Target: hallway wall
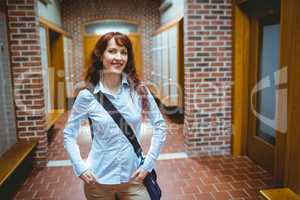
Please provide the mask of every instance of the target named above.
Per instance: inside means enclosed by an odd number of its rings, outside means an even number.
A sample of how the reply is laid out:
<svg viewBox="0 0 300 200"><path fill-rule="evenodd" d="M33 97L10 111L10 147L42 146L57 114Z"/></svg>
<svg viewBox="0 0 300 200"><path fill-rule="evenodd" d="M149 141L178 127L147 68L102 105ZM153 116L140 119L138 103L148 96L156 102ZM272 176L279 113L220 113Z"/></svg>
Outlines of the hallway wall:
<svg viewBox="0 0 300 200"><path fill-rule="evenodd" d="M184 23L185 85L185 110L184 131L186 147L190 154L215 155L229 154L231 145L231 103L232 105L231 90L232 67L231 58L232 44L231 40L232 28L231 0L187 0L185 6Z"/></svg>
<svg viewBox="0 0 300 200"><path fill-rule="evenodd" d="M1 129L0 136L0 156L13 145L16 141L16 126L15 113L13 101L12 85L10 64L9 51L8 47L7 26L6 7L4 1L0 1L0 92L1 90L0 99L0 125Z"/></svg>
<svg viewBox="0 0 300 200"><path fill-rule="evenodd" d="M167 24L167 23L184 15L184 7L185 1L183 0L166 0L163 2L170 3L171 3L171 6L166 11L161 14L160 20L160 24L163 25Z"/></svg>
<svg viewBox="0 0 300 200"><path fill-rule="evenodd" d="M52 0L51 3L50 3L46 5L45 4L38 0L37 3L37 5L38 15L60 27L62 26L61 12L59 0Z"/></svg>
<svg viewBox="0 0 300 200"><path fill-rule="evenodd" d="M78 83L79 81L83 80L84 76L83 71L84 67L83 50L83 39L84 23L106 19L118 19L138 22L139 26L139 31L141 35L142 47L142 54L144 74L144 81L151 80L152 65L151 46L151 35L159 26L159 13L158 9L160 1L159 0L151 1L125 0L121 1L117 0L104 1L100 0L96 1L92 0L83 1L77 0L64 0L61 6L62 10L63 28L70 33L73 39L74 48L73 61L75 70L71 78L74 84Z"/></svg>

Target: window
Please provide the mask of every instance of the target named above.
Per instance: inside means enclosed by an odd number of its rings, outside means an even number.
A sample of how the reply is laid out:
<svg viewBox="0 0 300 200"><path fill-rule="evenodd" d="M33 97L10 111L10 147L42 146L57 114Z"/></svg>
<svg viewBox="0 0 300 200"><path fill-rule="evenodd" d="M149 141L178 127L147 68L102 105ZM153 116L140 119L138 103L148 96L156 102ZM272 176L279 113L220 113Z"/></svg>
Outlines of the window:
<svg viewBox="0 0 300 200"><path fill-rule="evenodd" d="M271 120L257 120L257 124L256 131L257 135L272 144L276 143L275 142L275 132L276 99L276 75L275 77L276 72L279 68L279 47L280 37L279 39L280 28L279 19L272 16L261 18L260 23L260 46L258 76L258 80L266 80L269 85L262 85L262 89L258 91L257 96L257 112L261 115Z"/></svg>
<svg viewBox="0 0 300 200"><path fill-rule="evenodd" d="M137 33L138 31L138 25L134 23L126 21L118 20L102 20L104 21L99 21L91 23L85 25L85 33L90 34L95 34L99 35L104 34L108 32L121 32L125 34L132 33Z"/></svg>

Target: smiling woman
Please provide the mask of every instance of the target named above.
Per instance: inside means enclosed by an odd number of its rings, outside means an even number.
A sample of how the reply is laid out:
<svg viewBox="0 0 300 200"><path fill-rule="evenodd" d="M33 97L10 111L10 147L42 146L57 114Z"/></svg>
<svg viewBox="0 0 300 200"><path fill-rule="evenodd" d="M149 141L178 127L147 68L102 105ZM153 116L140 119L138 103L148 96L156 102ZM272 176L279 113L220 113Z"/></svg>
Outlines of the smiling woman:
<svg viewBox="0 0 300 200"><path fill-rule="evenodd" d="M91 54L91 61L86 78L88 88L81 91L78 95L72 109L70 117L64 131L64 144L73 166L75 174L83 180L85 195L88 200L101 199L113 199L116 193L123 199L134 200L145 200L150 199L149 195L143 181L148 182L149 178L152 173L161 148L165 140L166 134L166 125L164 120L152 95L139 78L136 72L132 44L128 36L118 32L110 32L103 35L97 42ZM86 162L82 160L76 141L81 120L89 119L92 126L93 135L92 146ZM150 149L144 159L142 159L141 148L136 148L141 138L141 125L143 117L148 117L154 129L153 138ZM109 103L115 110L107 109ZM105 127L100 129L97 127Z"/></svg>
<svg viewBox="0 0 300 200"><path fill-rule="evenodd" d="M132 85L134 89L138 90L139 95L140 94L145 105L147 104L146 99L142 97L145 95L145 91L143 91L143 87L139 87L141 83L139 78L136 72L133 49L132 44L130 40L126 35L116 32L109 32L101 37L97 42L94 49L91 54L91 65L89 68L86 78L86 80L94 85L98 83L100 79L104 79L110 80L110 78L121 78L120 73L123 72L128 75L128 80L131 87ZM118 75L111 72L117 71L120 74ZM109 82L104 80L104 85Z"/></svg>

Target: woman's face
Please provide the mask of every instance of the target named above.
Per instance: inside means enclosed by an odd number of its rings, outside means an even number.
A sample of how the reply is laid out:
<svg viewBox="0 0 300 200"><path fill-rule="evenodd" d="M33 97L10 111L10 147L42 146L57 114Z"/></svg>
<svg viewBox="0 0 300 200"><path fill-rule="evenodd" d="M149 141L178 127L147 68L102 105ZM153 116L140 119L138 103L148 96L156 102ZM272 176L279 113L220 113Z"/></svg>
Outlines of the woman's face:
<svg viewBox="0 0 300 200"><path fill-rule="evenodd" d="M118 46L114 38L112 38L112 39L108 41L108 44L106 49L103 54L102 62L104 67L105 72L111 73L115 73L120 74L122 73L127 63L128 59L128 52L125 46Z"/></svg>

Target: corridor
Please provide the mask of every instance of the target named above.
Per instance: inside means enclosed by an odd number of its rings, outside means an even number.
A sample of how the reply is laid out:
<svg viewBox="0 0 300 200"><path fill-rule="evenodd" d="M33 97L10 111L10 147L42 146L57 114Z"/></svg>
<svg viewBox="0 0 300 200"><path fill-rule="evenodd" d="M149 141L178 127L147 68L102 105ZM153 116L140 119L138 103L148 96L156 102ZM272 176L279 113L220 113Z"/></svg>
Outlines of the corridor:
<svg viewBox="0 0 300 200"><path fill-rule="evenodd" d="M300 0L272 0L268 1L248 0L42 0L0 0L0 160L0 200L84 200L83 183L74 173L68 156L64 148L63 130L72 106L80 89L86 86L86 77L90 69L95 69L95 76L100 76L104 68L103 55L96 55L98 46L105 34L120 32L128 37L128 46L120 62L111 61L111 66L124 64L123 71L140 79L132 79L135 84L139 80L147 87L157 102L167 123L167 137L155 167L164 200L263 200L260 189L273 188L271 195L283 190L298 200L300 193L300 103L300 44ZM88 123L82 123L79 132L78 141L83 159L87 157L91 144L91 135ZM153 132L150 122L146 119L142 125L142 145L145 155L149 149ZM174 108L179 115L170 115Z"/></svg>
<svg viewBox="0 0 300 200"><path fill-rule="evenodd" d="M165 116L168 126L168 132L166 142L156 166L159 182L163 193L162 200L169 200L256 200L263 199L259 194L259 189L273 186L271 175L246 157L218 156L205 156L196 158L188 157L184 151L183 136L182 130L183 124L179 122L173 122L170 117ZM68 115L66 114L60 118L51 134L49 149L49 161L47 167L43 169L34 169L27 180L20 188L15 196L15 200L84 200L82 182L79 178L75 177L63 147L63 128ZM82 156L85 157L89 150L90 141L88 128L85 127L81 129L78 143L79 143ZM144 134L142 140L142 145L145 152L148 149L151 136L150 127L144 122Z"/></svg>

